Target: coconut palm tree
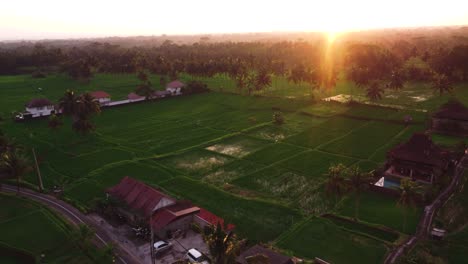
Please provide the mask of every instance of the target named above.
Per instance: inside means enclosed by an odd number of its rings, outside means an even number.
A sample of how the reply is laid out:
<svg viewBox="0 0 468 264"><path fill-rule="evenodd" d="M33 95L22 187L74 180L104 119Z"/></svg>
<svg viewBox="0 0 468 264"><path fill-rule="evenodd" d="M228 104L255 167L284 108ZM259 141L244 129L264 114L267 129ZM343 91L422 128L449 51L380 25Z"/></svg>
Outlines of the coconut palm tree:
<svg viewBox="0 0 468 264"><path fill-rule="evenodd" d="M443 95L442 94L447 92L448 93L452 92L453 88L453 85L451 81L445 74L441 74L435 73L432 78L432 87L434 91L439 93L439 95Z"/></svg>
<svg viewBox="0 0 468 264"><path fill-rule="evenodd" d="M154 90L152 89L150 84L146 83L142 83L135 89L135 93L141 96L145 96L145 97L147 100L152 98L154 93Z"/></svg>
<svg viewBox="0 0 468 264"><path fill-rule="evenodd" d="M380 83L377 81L372 81L374 82L370 82L367 88L366 94L369 99L374 100L378 100L382 99L382 94L384 93L384 89L382 88Z"/></svg>
<svg viewBox="0 0 468 264"><path fill-rule="evenodd" d="M390 79L390 83L388 84L388 88L396 90L399 90L403 88L404 86L404 80L402 75L400 71L393 71Z"/></svg>
<svg viewBox="0 0 468 264"><path fill-rule="evenodd" d="M89 119L91 115L100 113L100 105L98 101L89 93L84 93L79 97L77 107L76 115L81 119Z"/></svg>
<svg viewBox="0 0 468 264"><path fill-rule="evenodd" d="M73 90L67 90L64 95L59 101L59 107L64 115L72 116L72 117L76 114L78 106L78 97L74 92Z"/></svg>
<svg viewBox="0 0 468 264"><path fill-rule="evenodd" d="M8 176L8 177L12 179L16 179L17 185L17 195L20 191L20 181L23 176L27 173L32 170L32 168L29 163L29 160L19 151L21 150L16 148L14 149L8 150L2 153L0 159L0 170L4 171Z"/></svg>
<svg viewBox="0 0 468 264"><path fill-rule="evenodd" d="M233 232L231 231L227 233L224 231L225 229L219 222L216 227L212 227L208 233L209 234L205 234L204 238L209 248L211 254L213 258L215 264L227 264L235 262L235 258L239 252L242 243L237 238Z"/></svg>
<svg viewBox="0 0 468 264"><path fill-rule="evenodd" d="M403 223L403 230L405 233L407 222L407 216L408 210L415 207L416 205L416 200L418 196L418 191L420 188L417 183L408 178L404 178L406 179L402 179L399 188L400 193L400 197L397 203L397 205L403 207L404 212Z"/></svg>
<svg viewBox="0 0 468 264"><path fill-rule="evenodd" d="M326 172L327 179L325 185L325 192L327 195L331 195L335 197L335 204L339 203L338 202L338 199L342 197L345 193L347 189L346 179L345 176L347 168L342 164L341 163L339 164L330 166L327 173Z"/></svg>
<svg viewBox="0 0 468 264"><path fill-rule="evenodd" d="M363 191L364 191L368 188L370 183L372 180L372 175L369 173L363 173L360 169L360 168L355 166L350 168L347 171L347 184L350 191L354 194L355 202L355 213L354 218L357 219L359 215L359 211L361 195Z"/></svg>

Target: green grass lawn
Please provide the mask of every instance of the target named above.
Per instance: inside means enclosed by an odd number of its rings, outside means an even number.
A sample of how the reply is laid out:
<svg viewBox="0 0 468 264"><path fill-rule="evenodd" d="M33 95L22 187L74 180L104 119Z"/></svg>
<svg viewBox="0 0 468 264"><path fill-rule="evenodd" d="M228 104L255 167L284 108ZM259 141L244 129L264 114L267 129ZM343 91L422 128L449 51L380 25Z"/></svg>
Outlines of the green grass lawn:
<svg viewBox="0 0 468 264"><path fill-rule="evenodd" d="M276 244L280 247L291 251L299 256L311 259L318 257L331 263L381 263L386 252L386 248L381 242L348 232L326 219L320 218L313 218L303 223L281 238Z"/></svg>
<svg viewBox="0 0 468 264"><path fill-rule="evenodd" d="M397 201L395 199L374 193L363 193L362 195L358 213L358 219L370 223L383 225L404 233L410 234L415 232L418 221L422 212L422 208L406 209L406 227L405 224L405 210L397 205ZM349 197L339 211L339 213L345 216L351 217L355 217L355 200L353 197Z"/></svg>

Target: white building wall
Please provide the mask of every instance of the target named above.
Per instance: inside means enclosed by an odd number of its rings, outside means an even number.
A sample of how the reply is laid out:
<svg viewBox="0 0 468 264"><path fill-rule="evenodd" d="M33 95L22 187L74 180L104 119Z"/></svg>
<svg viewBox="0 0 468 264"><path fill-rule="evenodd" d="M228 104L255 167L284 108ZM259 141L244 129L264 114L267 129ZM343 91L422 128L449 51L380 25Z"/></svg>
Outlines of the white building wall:
<svg viewBox="0 0 468 264"><path fill-rule="evenodd" d="M26 107L26 111L31 113L32 115L32 117L47 116L52 114L52 111L54 111L54 107L53 105L49 105L49 106L38 107L34 107L30 108L31 107Z"/></svg>

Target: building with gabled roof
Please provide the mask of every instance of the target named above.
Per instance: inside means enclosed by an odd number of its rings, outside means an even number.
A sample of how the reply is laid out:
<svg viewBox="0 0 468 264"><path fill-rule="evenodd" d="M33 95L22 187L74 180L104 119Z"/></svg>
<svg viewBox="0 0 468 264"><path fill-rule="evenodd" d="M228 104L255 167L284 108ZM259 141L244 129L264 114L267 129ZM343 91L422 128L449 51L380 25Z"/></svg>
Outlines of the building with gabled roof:
<svg viewBox="0 0 468 264"><path fill-rule="evenodd" d="M444 134L462 136L468 136L468 108L458 101L454 99L452 99L442 106L439 110L432 114L431 123L431 129L436 132Z"/></svg>
<svg viewBox="0 0 468 264"><path fill-rule="evenodd" d="M126 205L119 211L131 222L135 222L148 219L157 210L176 203L176 200L141 182L127 176L120 181L120 183L108 189L107 193L111 196L123 202Z"/></svg>
<svg viewBox="0 0 468 264"><path fill-rule="evenodd" d="M185 84L178 80L174 80L166 85L166 91L170 92L173 95L178 95L182 94L182 89L185 85Z"/></svg>
<svg viewBox="0 0 468 264"><path fill-rule="evenodd" d="M47 99L45 98L35 98L28 102L25 106L26 107L26 111L31 117L48 116L54 113L55 113L55 107L53 103Z"/></svg>
<svg viewBox="0 0 468 264"><path fill-rule="evenodd" d="M103 91L92 91L94 92L90 92L90 95L102 105L104 105L108 104L111 100L111 96L107 93Z"/></svg>
<svg viewBox="0 0 468 264"><path fill-rule="evenodd" d="M425 183L434 183L435 178L443 174L447 171L450 161L448 152L435 144L430 137L431 136L421 133L415 133L409 140L393 148L387 154L387 167L385 175L400 178L408 178Z"/></svg>
<svg viewBox="0 0 468 264"><path fill-rule="evenodd" d="M173 233L178 230L188 230L193 222L193 218L200 210L200 208L192 205L189 201L181 201L169 206L163 208L154 213L150 219L150 224L153 229L155 235L161 238L166 238L169 234Z"/></svg>

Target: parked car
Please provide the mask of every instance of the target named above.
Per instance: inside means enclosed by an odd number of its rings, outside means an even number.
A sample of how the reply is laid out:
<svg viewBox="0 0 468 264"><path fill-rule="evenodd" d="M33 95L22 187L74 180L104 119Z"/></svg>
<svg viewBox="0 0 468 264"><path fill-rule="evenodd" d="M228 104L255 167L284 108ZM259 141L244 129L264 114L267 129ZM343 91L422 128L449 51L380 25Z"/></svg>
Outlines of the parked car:
<svg viewBox="0 0 468 264"><path fill-rule="evenodd" d="M158 254L167 250L171 248L172 246L173 245L169 242L164 241L160 240L162 241L155 242L154 245L155 254Z"/></svg>
<svg viewBox="0 0 468 264"><path fill-rule="evenodd" d="M208 258L195 248L191 248L193 249L189 249L186 255L186 259L191 263L209 264Z"/></svg>

